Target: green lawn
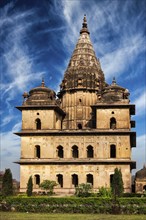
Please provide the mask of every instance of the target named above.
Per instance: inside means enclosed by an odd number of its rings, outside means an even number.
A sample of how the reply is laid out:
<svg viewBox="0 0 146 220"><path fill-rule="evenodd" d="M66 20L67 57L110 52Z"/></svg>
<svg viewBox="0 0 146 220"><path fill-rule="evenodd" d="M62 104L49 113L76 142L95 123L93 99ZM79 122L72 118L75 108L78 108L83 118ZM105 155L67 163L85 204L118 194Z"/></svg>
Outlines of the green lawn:
<svg viewBox="0 0 146 220"><path fill-rule="evenodd" d="M49 214L27 213L9 212L0 212L0 220L124 220L146 220L146 215L107 215L103 214L97 215L99 214Z"/></svg>

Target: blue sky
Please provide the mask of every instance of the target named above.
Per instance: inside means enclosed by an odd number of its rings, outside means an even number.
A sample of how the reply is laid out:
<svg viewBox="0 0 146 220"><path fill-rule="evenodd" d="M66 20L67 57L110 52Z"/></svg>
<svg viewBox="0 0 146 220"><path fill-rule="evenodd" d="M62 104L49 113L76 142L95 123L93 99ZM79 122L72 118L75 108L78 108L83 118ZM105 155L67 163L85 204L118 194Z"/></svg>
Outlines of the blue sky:
<svg viewBox="0 0 146 220"><path fill-rule="evenodd" d="M0 59L1 61L0 66L1 78L0 82L1 98L0 109L1 123L1 170L5 170L5 168L11 168L13 177L19 180L19 165L12 162L20 160L20 138L12 133L21 130L21 113L14 107L22 104L22 95L24 91L28 91L34 87L40 85L43 76L45 80L45 84L57 92L63 76L73 51L77 42L82 24L84 14L86 14L90 36L96 55L100 60L102 69L104 72L107 83L111 84L113 76L115 77L118 84L130 90L130 99L132 104L136 104L136 116L132 116L132 120L136 120L136 128L134 129L137 133L137 147L132 149L132 159L137 161L137 168L134 172L142 167L146 159L146 68L146 0L48 0L33 0L29 1L21 0L0 0L0 12L1 16L0 23L0 43Z"/></svg>

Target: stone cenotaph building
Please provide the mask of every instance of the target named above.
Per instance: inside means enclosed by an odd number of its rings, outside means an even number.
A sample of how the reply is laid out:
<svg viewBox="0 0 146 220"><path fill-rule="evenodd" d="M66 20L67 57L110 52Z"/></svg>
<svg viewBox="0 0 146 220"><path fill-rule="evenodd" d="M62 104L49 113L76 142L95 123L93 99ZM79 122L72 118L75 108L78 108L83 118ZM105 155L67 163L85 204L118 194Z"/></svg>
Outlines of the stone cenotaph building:
<svg viewBox="0 0 146 220"><path fill-rule="evenodd" d="M21 137L21 153L20 160L16 162L20 165L20 191L25 193L29 177L32 176L33 180L33 191L41 191L39 184L44 180L55 180L58 184L54 191L57 193L74 193L76 186L82 183L88 183L92 184L94 193L102 186L109 188L111 183L115 168L121 169L124 185L125 192L131 192L131 170L136 167L136 162L131 160L131 149L136 146L136 133L130 129L135 126L135 121L131 120L131 115L135 115L135 105L130 104L129 95L129 91L117 84L114 78L110 86L106 83L103 71L102 71L99 60L96 56L90 38L90 34L87 25L86 16L84 16L82 27L80 31L80 35L66 70L60 86L60 90L58 94L46 86L43 79L40 86L33 88L27 93L23 93L24 101L22 106L16 106L22 113L22 130L16 133Z"/></svg>

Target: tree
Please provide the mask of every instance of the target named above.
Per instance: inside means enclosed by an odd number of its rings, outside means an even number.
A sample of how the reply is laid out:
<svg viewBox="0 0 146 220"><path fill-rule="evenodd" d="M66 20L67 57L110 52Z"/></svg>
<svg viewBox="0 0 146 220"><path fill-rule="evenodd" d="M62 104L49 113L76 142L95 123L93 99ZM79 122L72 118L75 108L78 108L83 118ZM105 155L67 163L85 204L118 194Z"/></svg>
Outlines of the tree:
<svg viewBox="0 0 146 220"><path fill-rule="evenodd" d="M112 194L114 195L115 201L117 196L120 197L124 191L124 189L122 177L121 169L115 168L112 182L111 186L112 190Z"/></svg>
<svg viewBox="0 0 146 220"><path fill-rule="evenodd" d="M49 180L44 180L40 185L41 188L45 190L46 190L46 194L48 192L51 196L53 193L54 187L58 185L55 181Z"/></svg>
<svg viewBox="0 0 146 220"><path fill-rule="evenodd" d="M84 184L86 183L81 183L83 184L78 184L80 185L75 188L76 192L75 190L75 195L79 197L86 197L90 196L92 188L92 185L89 183Z"/></svg>
<svg viewBox="0 0 146 220"><path fill-rule="evenodd" d="M10 169L6 169L3 177L2 184L2 195L7 196L13 195L13 185L12 174Z"/></svg>
<svg viewBox="0 0 146 220"><path fill-rule="evenodd" d="M26 190L27 196L32 196L33 187L32 176L30 176L27 184L27 192Z"/></svg>

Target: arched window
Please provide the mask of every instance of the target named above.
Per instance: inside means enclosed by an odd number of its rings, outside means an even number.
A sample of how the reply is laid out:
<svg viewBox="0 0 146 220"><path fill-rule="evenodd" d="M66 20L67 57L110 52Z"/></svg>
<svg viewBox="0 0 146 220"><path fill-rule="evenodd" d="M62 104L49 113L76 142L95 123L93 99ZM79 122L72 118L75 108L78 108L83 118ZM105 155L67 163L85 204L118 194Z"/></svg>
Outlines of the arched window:
<svg viewBox="0 0 146 220"><path fill-rule="evenodd" d="M88 174L86 175L87 183L90 183L93 187L93 175L92 174Z"/></svg>
<svg viewBox="0 0 146 220"><path fill-rule="evenodd" d="M74 158L78 158L79 154L78 156L79 152L78 154L78 148L75 144L72 148L72 157Z"/></svg>
<svg viewBox="0 0 146 220"><path fill-rule="evenodd" d="M78 175L74 174L72 176L72 184L74 187L78 186Z"/></svg>
<svg viewBox="0 0 146 220"><path fill-rule="evenodd" d="M38 117L35 122L36 122L36 128L37 130L41 130L41 121Z"/></svg>
<svg viewBox="0 0 146 220"><path fill-rule="evenodd" d="M35 157L40 158L41 154L40 150L40 146L38 145L36 145L35 148Z"/></svg>
<svg viewBox="0 0 146 220"><path fill-rule="evenodd" d="M57 155L59 158L63 158L64 156L63 147L61 145L57 147Z"/></svg>
<svg viewBox="0 0 146 220"><path fill-rule="evenodd" d="M116 158L116 146L114 145L110 145L110 158Z"/></svg>
<svg viewBox="0 0 146 220"><path fill-rule="evenodd" d="M78 125L78 129L82 129L82 124L80 122Z"/></svg>
<svg viewBox="0 0 146 220"><path fill-rule="evenodd" d="M63 188L63 175L62 174L58 174L57 177L57 181L61 188Z"/></svg>
<svg viewBox="0 0 146 220"><path fill-rule="evenodd" d="M39 176L38 174L34 176L34 180L36 181L34 181L35 185L39 185L40 183L40 174Z"/></svg>
<svg viewBox="0 0 146 220"><path fill-rule="evenodd" d="M110 120L110 129L116 129L116 120L113 116Z"/></svg>
<svg viewBox="0 0 146 220"><path fill-rule="evenodd" d="M90 144L87 148L87 158L93 158L94 156L93 157L94 153L93 148Z"/></svg>

